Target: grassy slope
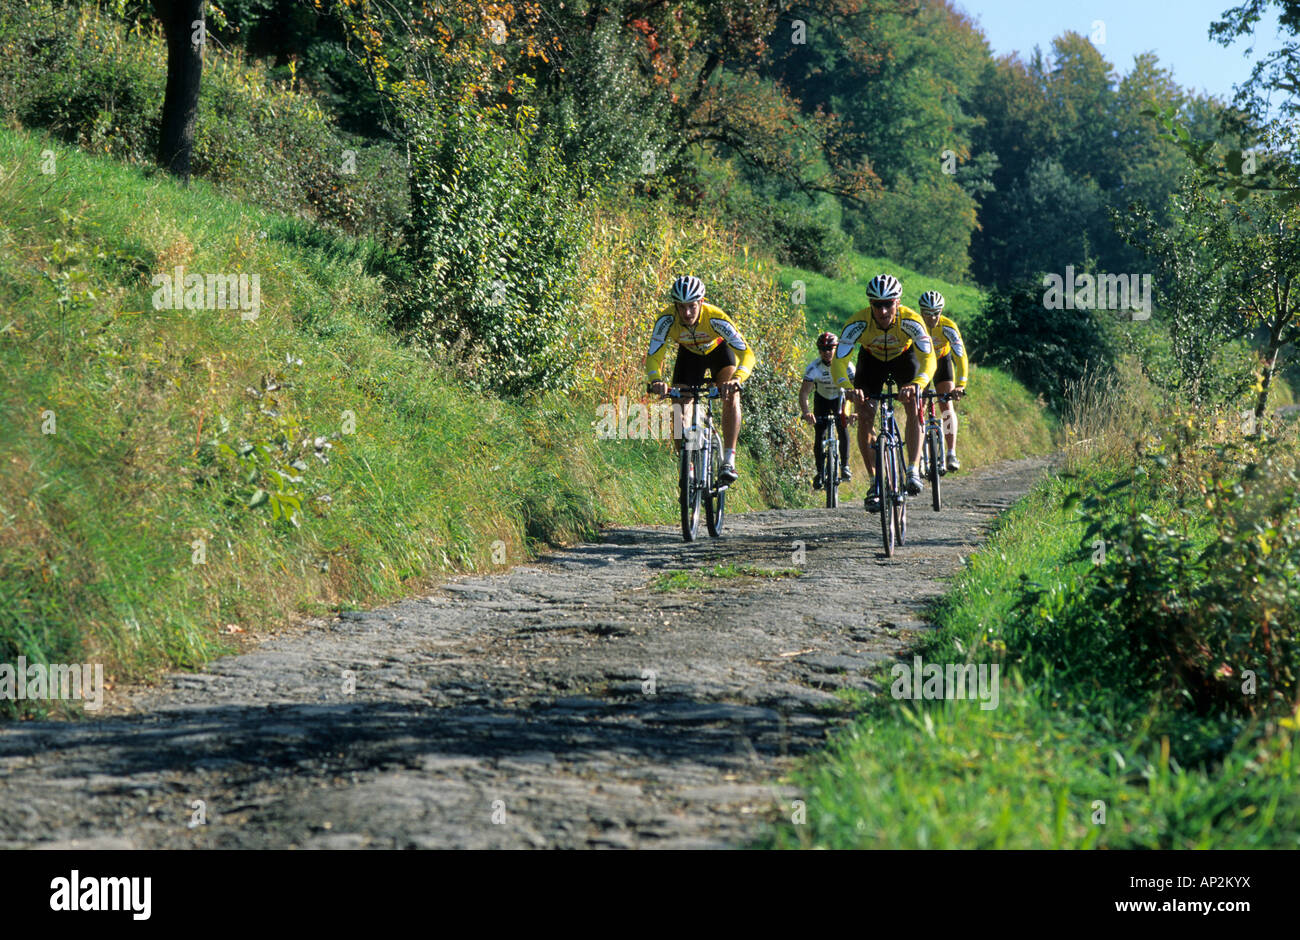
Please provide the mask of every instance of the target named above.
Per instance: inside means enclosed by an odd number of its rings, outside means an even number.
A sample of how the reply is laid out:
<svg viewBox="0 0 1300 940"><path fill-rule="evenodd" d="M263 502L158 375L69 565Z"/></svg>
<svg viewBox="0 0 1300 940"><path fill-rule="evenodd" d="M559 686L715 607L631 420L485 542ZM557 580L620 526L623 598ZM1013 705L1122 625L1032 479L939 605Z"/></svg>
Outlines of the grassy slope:
<svg viewBox="0 0 1300 940"><path fill-rule="evenodd" d="M561 398L524 406L477 398L451 384L434 366L398 346L383 326L384 284L366 271L362 252L352 243L312 243L310 228L222 198L201 181L186 189L113 162L90 158L35 136L0 130L0 530L0 662L22 655L52 662L102 661L120 682L171 664L194 665L220 651L226 624L249 626L407 595L444 571L477 568L522 561L536 543L591 537L600 523L675 520L675 481L669 442L596 441L596 406ZM249 508L254 489L238 464L211 446L225 421L225 442L332 437L328 464L304 448L302 528L271 519L269 504ZM154 310L150 274L179 266L197 273L259 273L263 298L259 318L250 322L231 310ZM762 507L767 468L752 466L730 503L736 511ZM54 149L58 171L41 175L40 153ZM192 564L197 540L204 541L205 564ZM46 411L53 412L53 434L41 433ZM354 415L355 433L344 433L344 412Z"/></svg>
<svg viewBox="0 0 1300 940"><path fill-rule="evenodd" d="M1058 422L1022 385L1000 369L980 367L976 350L969 379L970 399L959 406L958 451L968 469L1005 459L1051 452ZM864 286L876 273L892 273L903 282L906 304L914 308L921 293L934 288L945 296L947 312L960 326L979 314L983 295L978 289L924 276L887 260L852 254L847 261L845 277L832 279L804 269L782 268L782 282L788 285L797 280L805 282L809 362L815 354L815 337L825 329L838 333L845 321L866 305ZM852 463L856 471L862 467L860 456Z"/></svg>

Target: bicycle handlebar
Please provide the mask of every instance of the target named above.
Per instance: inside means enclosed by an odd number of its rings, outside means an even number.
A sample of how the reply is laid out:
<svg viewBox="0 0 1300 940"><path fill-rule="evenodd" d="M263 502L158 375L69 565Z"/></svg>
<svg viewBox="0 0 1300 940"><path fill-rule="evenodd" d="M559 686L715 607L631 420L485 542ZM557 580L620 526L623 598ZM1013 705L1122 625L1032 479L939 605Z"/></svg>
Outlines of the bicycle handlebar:
<svg viewBox="0 0 1300 940"><path fill-rule="evenodd" d="M941 402L955 401L960 399L955 393L939 393L932 389L927 389L923 394L923 398L928 399L936 399ZM969 393L963 391L962 397L968 397Z"/></svg>
<svg viewBox="0 0 1300 940"><path fill-rule="evenodd" d="M711 399L716 399L720 397L720 391L716 385L711 386L707 385L698 385L696 386L683 386L671 388L664 397L679 399L685 395L693 397L707 389L708 393L707 397Z"/></svg>

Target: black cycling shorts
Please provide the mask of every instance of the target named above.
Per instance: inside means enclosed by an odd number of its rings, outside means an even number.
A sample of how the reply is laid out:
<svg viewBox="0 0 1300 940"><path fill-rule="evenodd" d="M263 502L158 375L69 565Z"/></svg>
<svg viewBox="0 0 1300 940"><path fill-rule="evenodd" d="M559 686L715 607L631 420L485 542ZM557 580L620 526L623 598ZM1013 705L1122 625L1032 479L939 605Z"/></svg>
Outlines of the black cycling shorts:
<svg viewBox="0 0 1300 940"><path fill-rule="evenodd" d="M954 377L953 358L951 352L941 357L938 357L936 371L931 381L937 388L937 383L942 382L954 382Z"/></svg>
<svg viewBox="0 0 1300 940"><path fill-rule="evenodd" d="M675 386L700 385L704 384L706 370L710 372L713 381L717 381L718 374L724 367L736 365L736 358L730 346L724 342L719 344L706 355L699 355L679 346L670 383Z"/></svg>
<svg viewBox="0 0 1300 940"><path fill-rule="evenodd" d="M914 343L906 352L886 362L878 359L865 350L860 348L853 386L871 395L879 395L886 379L891 377L898 387L911 384L921 369L921 363Z"/></svg>
<svg viewBox="0 0 1300 940"><path fill-rule="evenodd" d="M814 402L813 414L817 417L834 414L838 415L842 412L844 404L844 399L843 395L832 399L828 399L819 394L814 392L813 396Z"/></svg>

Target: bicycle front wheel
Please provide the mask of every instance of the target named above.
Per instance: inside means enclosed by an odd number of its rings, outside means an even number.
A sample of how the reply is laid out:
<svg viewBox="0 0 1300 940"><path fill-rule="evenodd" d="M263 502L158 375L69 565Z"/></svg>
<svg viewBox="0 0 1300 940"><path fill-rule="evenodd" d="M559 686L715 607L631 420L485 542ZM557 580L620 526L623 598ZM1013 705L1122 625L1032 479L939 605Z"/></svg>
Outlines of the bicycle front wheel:
<svg viewBox="0 0 1300 940"><path fill-rule="evenodd" d="M926 458L928 465L928 473L932 486L932 506L935 513L941 510L940 480L942 472L944 458L941 437L937 428L932 428L926 440Z"/></svg>
<svg viewBox="0 0 1300 940"><path fill-rule="evenodd" d="M896 535L896 544L901 546L905 543L906 533L906 499L905 470L908 466L901 442L896 449L896 459L897 477L899 484L896 488L896 499L893 511L893 519Z"/></svg>
<svg viewBox="0 0 1300 940"><path fill-rule="evenodd" d="M877 472L876 479L880 489L879 515L881 520L883 544L887 557L893 557L895 544L892 513L893 497L897 481L894 477L894 456L892 450L881 437L877 437Z"/></svg>
<svg viewBox="0 0 1300 940"><path fill-rule="evenodd" d="M683 446L680 455L679 488L679 498L682 534L685 541L693 541L698 530L700 502L700 490L696 483L696 475L699 451Z"/></svg>
<svg viewBox="0 0 1300 940"><path fill-rule="evenodd" d="M839 475L838 452L838 441L832 432L823 443L823 477L826 495L826 508L836 508L838 504L838 487Z"/></svg>

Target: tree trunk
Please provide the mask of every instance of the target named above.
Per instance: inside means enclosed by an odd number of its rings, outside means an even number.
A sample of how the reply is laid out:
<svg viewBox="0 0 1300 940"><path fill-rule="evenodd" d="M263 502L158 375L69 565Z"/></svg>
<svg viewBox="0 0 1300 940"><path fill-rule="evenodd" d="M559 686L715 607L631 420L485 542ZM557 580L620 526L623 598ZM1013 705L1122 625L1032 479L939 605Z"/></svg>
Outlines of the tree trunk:
<svg viewBox="0 0 1300 940"><path fill-rule="evenodd" d="M1282 344L1280 339L1287 317L1283 311L1278 311L1271 329L1265 369L1261 381L1261 389L1257 399L1255 410L1255 427L1259 429L1265 411L1272 378L1276 371L1279 352Z"/></svg>
<svg viewBox="0 0 1300 940"><path fill-rule="evenodd" d="M159 143L158 164L188 185L199 96L203 57L203 47L206 43L203 0L154 0L154 11L163 24L168 48L168 67Z"/></svg>

